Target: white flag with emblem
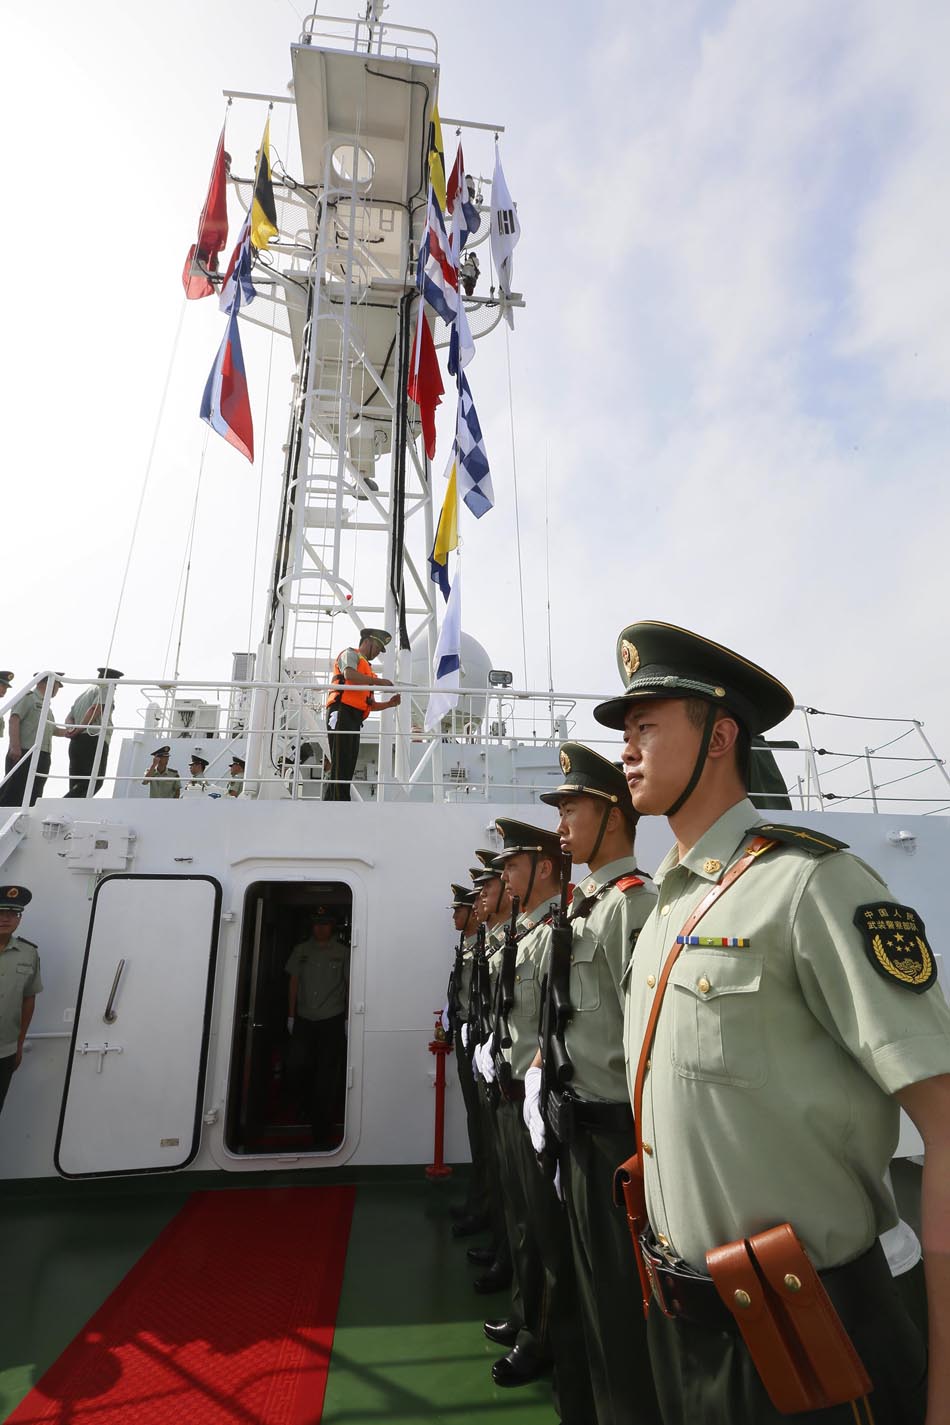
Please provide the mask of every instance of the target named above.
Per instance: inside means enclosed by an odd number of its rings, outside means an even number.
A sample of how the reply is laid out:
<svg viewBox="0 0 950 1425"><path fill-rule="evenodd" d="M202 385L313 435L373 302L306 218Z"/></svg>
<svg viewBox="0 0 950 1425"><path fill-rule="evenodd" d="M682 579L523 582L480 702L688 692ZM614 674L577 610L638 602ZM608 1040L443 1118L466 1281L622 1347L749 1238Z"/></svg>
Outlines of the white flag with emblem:
<svg viewBox="0 0 950 1425"><path fill-rule="evenodd" d="M494 170L491 193L491 249L499 287L506 297L510 297L512 288L513 252L522 234L516 206L509 192L501 163L498 144L496 139ZM505 318L513 329L513 316L510 308L505 308Z"/></svg>

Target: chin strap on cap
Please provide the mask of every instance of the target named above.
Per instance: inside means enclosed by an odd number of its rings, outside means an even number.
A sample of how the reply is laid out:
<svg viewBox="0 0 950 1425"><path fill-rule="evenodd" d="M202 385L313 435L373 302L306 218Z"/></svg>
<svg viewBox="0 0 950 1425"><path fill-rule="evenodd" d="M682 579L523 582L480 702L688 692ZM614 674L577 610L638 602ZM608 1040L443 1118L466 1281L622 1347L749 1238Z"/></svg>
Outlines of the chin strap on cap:
<svg viewBox="0 0 950 1425"><path fill-rule="evenodd" d="M696 788L706 762L709 745L716 720L717 708L715 704L709 703L704 728L699 750L692 774L683 792L664 814L668 818L680 810Z"/></svg>
<svg viewBox="0 0 950 1425"><path fill-rule="evenodd" d="M616 802L606 802L599 828L594 844L585 861L589 866L596 856L599 850L606 832L608 820L611 812L616 804Z"/></svg>

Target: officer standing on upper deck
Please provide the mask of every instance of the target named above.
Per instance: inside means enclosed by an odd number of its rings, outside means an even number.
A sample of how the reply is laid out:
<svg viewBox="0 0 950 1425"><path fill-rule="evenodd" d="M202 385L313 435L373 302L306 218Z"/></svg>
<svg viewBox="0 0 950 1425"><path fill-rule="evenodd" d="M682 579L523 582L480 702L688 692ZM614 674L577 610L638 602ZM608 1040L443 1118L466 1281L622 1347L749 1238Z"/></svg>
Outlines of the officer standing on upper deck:
<svg viewBox="0 0 950 1425"><path fill-rule="evenodd" d="M625 731L623 761L634 807L642 814L666 815L677 842L656 873L660 902L640 934L628 984L625 1031L628 1074L636 1114L648 1225L641 1240L653 1292L647 1328L656 1385L666 1425L768 1425L783 1418L761 1382L762 1370L777 1390L798 1389L796 1359L763 1352L755 1335L776 1311L796 1320L797 1293L812 1271L782 1225L792 1225L871 1377L871 1397L820 1409L807 1406L794 1418L824 1425L943 1423L950 1419L950 1270L950 1017L922 920L912 908L897 904L879 875L823 831L762 823L746 795L750 735L767 731L792 711L793 697L775 678L737 654L687 630L649 620L625 627L617 645L627 692L594 710L601 724ZM897 1294L877 1237L898 1220L885 1173L898 1139L900 1105L906 1109L924 1137L923 1232L931 1321L930 1401L926 1408L927 1353ZM764 1297L749 1257L777 1241L794 1268L775 1267L775 1289ZM728 1271L733 1262L750 1285L718 1291L709 1270ZM832 1350L832 1336L822 1328L819 1349ZM755 1341L756 1365L741 1331ZM734 1243L726 1260L714 1250Z"/></svg>
<svg viewBox="0 0 950 1425"><path fill-rule="evenodd" d="M526 1077L525 1118L538 1153L547 1145L557 1147L569 1225L598 1425L654 1425L660 1418L652 1380L634 1258L624 1214L612 1203L615 1168L634 1152L633 1121L626 1081L623 1036L624 982L641 928L656 903L656 889L636 864L633 853L636 816L621 768L578 742L564 742L560 749L562 784L539 799L558 808L560 845L576 866L587 864L589 874L576 884L569 915L572 933L569 991L570 1016L561 1042L573 1070L568 1086L557 1088L554 1063L547 1063L548 1123L536 1106L542 1068L532 1067Z"/></svg>
<svg viewBox="0 0 950 1425"><path fill-rule="evenodd" d="M178 799L181 795L181 784L178 770L168 766L171 749L169 745L165 745L153 751L151 763L145 774L142 784L148 786L150 799Z"/></svg>
<svg viewBox="0 0 950 1425"><path fill-rule="evenodd" d="M0 702L6 697L10 687L14 680L14 675L12 671L3 669L0 673ZM5 734L5 721L4 717L0 716L0 738Z"/></svg>
<svg viewBox="0 0 950 1425"><path fill-rule="evenodd" d="M21 1063L24 1040L33 1016L36 995L43 990L38 950L35 944L14 933L17 929L23 912L32 899L32 893L24 886L6 885L0 888L0 1112L3 1106L13 1074Z"/></svg>
<svg viewBox="0 0 950 1425"><path fill-rule="evenodd" d="M385 700L377 700L372 691L373 686L393 687L391 681L374 673L370 665L389 645L393 635L382 629L365 628L360 631L358 648L345 648L335 659L332 683L341 686L333 688L327 698L327 722L330 752L330 769L324 791L324 801L350 801L350 783L358 760L360 730L369 712L384 710L398 705L402 699L398 693Z"/></svg>
<svg viewBox="0 0 950 1425"><path fill-rule="evenodd" d="M23 693L9 711L9 748L6 760L6 770L10 778L0 792L0 806L18 806L22 804L29 776L30 754L38 740L40 745L30 801L31 807L42 796L51 764L52 737L65 735L65 731L57 728L51 706L47 712L46 725L40 730L40 719L48 678L44 677L32 688ZM62 673L54 673L51 700L62 688Z"/></svg>
<svg viewBox="0 0 950 1425"><path fill-rule="evenodd" d="M230 779L227 785L227 796L231 798L237 798L241 796L244 790L245 760L242 756L234 755L231 760L229 767Z"/></svg>
<svg viewBox="0 0 950 1425"><path fill-rule="evenodd" d="M96 760L100 728L107 696L106 681L122 679L123 672L102 665L97 670L99 681L88 688L76 698L66 718L66 734L69 739L69 788L66 794L67 798L85 798ZM102 787L107 764L113 721L111 707L102 741L96 781L92 796Z"/></svg>

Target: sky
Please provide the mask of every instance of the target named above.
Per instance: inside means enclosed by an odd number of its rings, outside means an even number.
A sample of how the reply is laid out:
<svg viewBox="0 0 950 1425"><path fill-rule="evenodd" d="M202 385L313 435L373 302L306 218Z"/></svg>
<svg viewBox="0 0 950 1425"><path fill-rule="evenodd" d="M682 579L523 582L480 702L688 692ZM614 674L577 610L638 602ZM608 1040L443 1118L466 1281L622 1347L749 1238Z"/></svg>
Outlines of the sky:
<svg viewBox="0 0 950 1425"><path fill-rule="evenodd" d="M548 570L553 684L564 692L613 693L617 632L637 617L680 623L738 649L782 678L801 703L834 712L920 718L940 752L950 751L946 651L950 337L950 90L945 81L950 9L932 2L703 0L456 5L393 0L387 20L438 30L443 113L505 125L502 158L523 225L514 278L526 301L509 341L500 331L480 344L470 375L493 472L497 509L464 526L465 626L519 682L524 674L514 496L519 495L528 687L548 687ZM257 642L272 542L290 368L287 346L256 332L245 342L260 457L253 469L197 420L198 401L223 328L214 302L184 303L179 278L205 193L227 89L284 93L304 7L290 0L167 0L158 8L95 0L78 10L58 0L36 8L1 1L4 35L0 82L17 180L7 195L3 455L6 489L5 613L0 658L22 677L49 665L86 677L107 656L138 501L149 476L110 659L132 677L158 678L178 661L183 677L228 677L232 654ZM236 103L227 122L236 168L248 172L264 118L262 105ZM886 726L822 722L815 740L849 750L888 735ZM180 656L179 595L199 469L201 480ZM468 168L490 174L491 135L465 142ZM272 143L287 154L286 111L274 112Z"/></svg>

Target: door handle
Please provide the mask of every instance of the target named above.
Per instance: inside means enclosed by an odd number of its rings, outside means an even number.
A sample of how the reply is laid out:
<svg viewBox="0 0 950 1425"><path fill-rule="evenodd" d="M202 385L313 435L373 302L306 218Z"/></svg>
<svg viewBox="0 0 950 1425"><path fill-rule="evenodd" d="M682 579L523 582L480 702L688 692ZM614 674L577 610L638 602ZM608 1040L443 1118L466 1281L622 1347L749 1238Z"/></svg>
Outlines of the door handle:
<svg viewBox="0 0 950 1425"><path fill-rule="evenodd" d="M119 960L103 1017L104 1022L111 1024L117 1020L117 1012L113 1007L120 981L126 962L124 958Z"/></svg>

